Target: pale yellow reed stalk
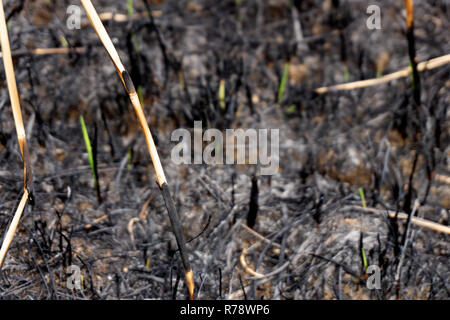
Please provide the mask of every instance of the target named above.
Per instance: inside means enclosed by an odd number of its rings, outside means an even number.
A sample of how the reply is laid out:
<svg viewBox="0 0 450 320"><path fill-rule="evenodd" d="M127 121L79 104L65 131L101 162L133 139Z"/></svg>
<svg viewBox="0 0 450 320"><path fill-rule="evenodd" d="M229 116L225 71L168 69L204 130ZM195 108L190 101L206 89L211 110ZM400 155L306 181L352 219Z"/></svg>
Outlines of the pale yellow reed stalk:
<svg viewBox="0 0 450 320"><path fill-rule="evenodd" d="M379 78L376 78L353 82L340 84L327 87L320 87L315 90L316 93L321 94L333 91L353 90L354 89L367 87L379 85L385 83L401 78L408 77L411 72L411 67L407 67L390 74L388 74ZM444 65L450 63L450 54L448 54L443 56L428 60L420 62L417 66L417 70L421 72L425 70L430 70Z"/></svg>
<svg viewBox="0 0 450 320"><path fill-rule="evenodd" d="M186 282L191 299L194 299L194 284L193 273L186 253L187 249L177 213L172 199L169 190L167 182L156 147L147 122L139 99L130 75L126 70L100 18L90 0L81 0L90 21L99 38L111 59L126 90L137 115L146 140L147 145L154 167L158 184L161 189L166 205L180 252L181 257L185 271Z"/></svg>
<svg viewBox="0 0 450 320"><path fill-rule="evenodd" d="M21 217L28 199L32 185L31 177L32 178L30 163L30 158L26 141L26 136L22 116L18 93L14 71L11 53L7 27L2 1L0 1L0 41L2 50L3 60L9 94L13 113L18 140L22 158L24 163L24 193L3 241L0 251L0 269L4 261L6 254L13 239Z"/></svg>

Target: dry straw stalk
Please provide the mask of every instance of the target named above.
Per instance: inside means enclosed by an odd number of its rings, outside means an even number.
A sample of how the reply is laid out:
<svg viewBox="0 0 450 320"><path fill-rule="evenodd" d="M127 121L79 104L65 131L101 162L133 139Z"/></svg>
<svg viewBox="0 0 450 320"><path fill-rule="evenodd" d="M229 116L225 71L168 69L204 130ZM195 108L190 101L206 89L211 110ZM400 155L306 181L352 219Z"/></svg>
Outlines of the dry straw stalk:
<svg viewBox="0 0 450 320"><path fill-rule="evenodd" d="M131 78L124 66L117 51L114 46L100 18L90 0L81 0L90 21L93 27L111 59L128 94L139 120L142 129L144 133L148 149L152 160L156 175L158 185L162 191L163 196L180 252L181 257L185 271L185 276L190 298L194 299L194 286L193 273L187 255L187 249L179 220L168 186L158 153L155 145L138 96Z"/></svg>
<svg viewBox="0 0 450 320"><path fill-rule="evenodd" d="M17 135L22 158L24 163L24 193L3 241L0 251L0 269L4 261L6 254L13 239L21 217L29 197L31 197L32 179L32 175L30 163L30 158L26 141L26 136L22 116L19 98L14 71L10 47L7 26L2 1L0 1L0 41L2 49L3 61L11 104L14 118Z"/></svg>

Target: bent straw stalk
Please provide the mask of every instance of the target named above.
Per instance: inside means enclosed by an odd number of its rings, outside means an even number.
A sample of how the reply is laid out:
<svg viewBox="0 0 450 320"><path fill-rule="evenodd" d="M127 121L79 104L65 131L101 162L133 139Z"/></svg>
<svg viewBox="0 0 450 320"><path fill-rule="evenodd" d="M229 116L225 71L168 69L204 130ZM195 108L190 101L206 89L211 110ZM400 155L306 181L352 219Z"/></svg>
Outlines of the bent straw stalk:
<svg viewBox="0 0 450 320"><path fill-rule="evenodd" d="M0 251L0 269L2 265L9 247L12 241L22 214L24 210L27 200L32 198L32 173L30 163L30 158L26 140L26 136L22 116L15 76L13 66L8 34L2 0L0 2L0 41L2 49L3 62L5 71L8 89L13 113L18 140L22 158L24 163L24 193L2 244Z"/></svg>
<svg viewBox="0 0 450 320"><path fill-rule="evenodd" d="M6 234L0 250L0 268L2 267L6 254L13 239L19 223L20 219L25 207L29 195L27 190L25 188L25 190L18 207L12 221Z"/></svg>
<svg viewBox="0 0 450 320"><path fill-rule="evenodd" d="M147 145L155 170L157 181L162 193L176 239L185 272L186 281L190 296L190 300L194 298L194 286L193 273L187 255L187 251L185 242L178 216L172 199L161 163L147 122L137 93L131 78L122 63L119 55L114 46L95 9L90 0L80 0L93 27L111 59L128 94L139 120L142 129L144 133Z"/></svg>

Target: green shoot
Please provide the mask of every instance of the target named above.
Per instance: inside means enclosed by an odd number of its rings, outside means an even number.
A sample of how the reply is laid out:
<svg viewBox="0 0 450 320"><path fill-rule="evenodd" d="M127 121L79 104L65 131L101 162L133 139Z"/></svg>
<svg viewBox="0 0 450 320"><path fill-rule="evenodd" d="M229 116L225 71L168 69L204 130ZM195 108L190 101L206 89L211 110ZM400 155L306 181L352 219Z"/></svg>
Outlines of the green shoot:
<svg viewBox="0 0 450 320"><path fill-rule="evenodd" d="M127 0L127 11L129 17L130 15L130 18L133 14L134 13L133 0Z"/></svg>
<svg viewBox="0 0 450 320"><path fill-rule="evenodd" d="M242 4L242 0L235 0L235 4L237 8L238 11L237 16L237 21L240 22L243 20L243 15L240 11L239 8Z"/></svg>
<svg viewBox="0 0 450 320"><path fill-rule="evenodd" d="M127 13L129 18L131 19L134 13L134 11L133 0L127 0ZM132 35L132 41L136 51L139 52L139 47L136 35L134 28L133 27L131 31Z"/></svg>
<svg viewBox="0 0 450 320"><path fill-rule="evenodd" d="M282 77L279 88L278 93L278 102L279 104L282 100L284 96L285 91L289 73L289 63L285 63L283 71Z"/></svg>
<svg viewBox="0 0 450 320"><path fill-rule="evenodd" d="M83 138L85 143L86 149L88 153L89 158L89 162L92 172L93 177L95 182L97 181L97 178L95 172L95 167L93 154L91 145L89 137L83 116L80 116L80 121L82 130Z"/></svg>
<svg viewBox="0 0 450 320"><path fill-rule="evenodd" d="M185 90L185 85L184 76L182 70L180 69L177 74L178 74L179 81L181 89L184 90Z"/></svg>
<svg viewBox="0 0 450 320"><path fill-rule="evenodd" d="M364 273L367 273L367 265L368 265L366 256L364 248L363 237L364 236L362 232L361 231L359 241L359 245L361 252L362 268L363 266Z"/></svg>
<svg viewBox="0 0 450 320"><path fill-rule="evenodd" d="M142 85L138 85L137 90L138 97L142 105L144 104L143 91Z"/></svg>
<svg viewBox="0 0 450 320"><path fill-rule="evenodd" d="M133 150L131 146L129 148L128 146L127 155L127 169L131 169L132 165Z"/></svg>
<svg viewBox="0 0 450 320"><path fill-rule="evenodd" d="M363 208L367 208L366 202L364 192L365 191L361 188L359 188L359 192Z"/></svg>
<svg viewBox="0 0 450 320"><path fill-rule="evenodd" d="M96 164L89 137L86 125L83 116L80 116L80 122L82 130L83 137L88 154L90 167L91 167L92 174L99 201L100 203L101 201L99 186L97 174Z"/></svg>
<svg viewBox="0 0 450 320"><path fill-rule="evenodd" d="M219 85L219 93L218 91L219 104L222 109L225 109L226 106L225 101L225 80L223 79L221 79Z"/></svg>
<svg viewBox="0 0 450 320"><path fill-rule="evenodd" d="M296 108L296 106L297 105L293 104L291 105L286 109L286 113L289 114L293 114L291 113L295 112Z"/></svg>
<svg viewBox="0 0 450 320"><path fill-rule="evenodd" d="M362 246L361 251L361 253L363 265L364 271L367 272L367 269L368 265L366 256L364 248Z"/></svg>
<svg viewBox="0 0 450 320"><path fill-rule="evenodd" d="M344 69L344 82L348 82L350 77L348 68L345 64Z"/></svg>
<svg viewBox="0 0 450 320"><path fill-rule="evenodd" d="M69 47L69 43L68 42L64 36L61 36L59 39L62 46L62 47L67 48Z"/></svg>

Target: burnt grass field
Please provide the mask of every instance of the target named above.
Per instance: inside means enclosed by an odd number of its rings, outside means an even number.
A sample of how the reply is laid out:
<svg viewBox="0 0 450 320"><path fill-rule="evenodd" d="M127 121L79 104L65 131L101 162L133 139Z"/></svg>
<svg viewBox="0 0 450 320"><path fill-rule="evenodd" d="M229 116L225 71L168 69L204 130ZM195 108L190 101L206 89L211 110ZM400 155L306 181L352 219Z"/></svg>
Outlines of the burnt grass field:
<svg viewBox="0 0 450 320"><path fill-rule="evenodd" d="M122 14L103 21L144 101L144 108L181 221L194 274L196 299L450 299L450 235L413 224L407 229L407 220L388 216L388 210L449 226L450 200L450 65L420 72L421 104L415 104L410 76L376 86L317 94L315 88L381 76L409 66L404 1L232 0L134 0L133 16L128 15L127 1L92 0L98 12ZM4 4L34 176L33 203L28 203L0 274L0 299L188 299L183 270L172 229L139 123L116 71L78 1L54 0L6 0ZM195 121L202 121L203 129L279 129L279 171L273 175L260 175L255 165L177 165L170 159L173 146L170 135L177 127L192 130ZM2 63L0 85L0 237L4 236L23 192L23 167ZM450 4L447 0L414 1L416 54L420 62L450 53ZM80 125L80 116L84 117L96 158L100 198L97 194ZM368 4L380 5L382 30L371 30L366 26ZM80 7L81 29L67 28L67 9L72 3ZM366 266L377 265L380 271L380 289L368 289ZM74 265L80 268L81 290L67 288ZM70 48L65 54L37 54L35 48ZM280 94L283 72L287 83ZM249 214L257 217L249 229ZM368 209L363 209L360 188Z"/></svg>

